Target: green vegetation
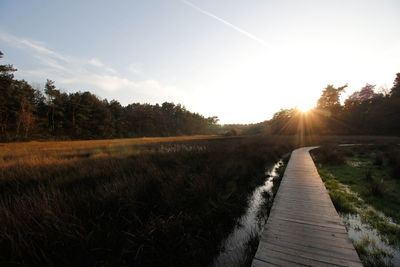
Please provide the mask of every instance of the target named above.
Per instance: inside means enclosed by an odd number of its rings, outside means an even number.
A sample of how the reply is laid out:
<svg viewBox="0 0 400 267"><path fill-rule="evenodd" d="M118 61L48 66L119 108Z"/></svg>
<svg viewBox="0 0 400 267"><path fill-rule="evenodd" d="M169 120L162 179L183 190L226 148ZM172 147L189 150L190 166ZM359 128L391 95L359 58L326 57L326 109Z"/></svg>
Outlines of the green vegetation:
<svg viewBox="0 0 400 267"><path fill-rule="evenodd" d="M332 201L339 212L346 213L355 213L360 215L360 219L362 223L367 225L372 229L376 229L384 242L395 248L400 249L400 227L390 221L389 217L399 224L400 218L400 200L397 198L400 193L400 180L395 170L400 149L395 145L364 145L360 146L339 147L335 146L325 146L312 152L314 159L317 163L318 170L330 194ZM356 242L355 247L361 259L366 266L389 266L383 259L391 256L386 251L375 247L371 240L363 240L363 242ZM381 212L387 216L382 216L379 212Z"/></svg>
<svg viewBox="0 0 400 267"><path fill-rule="evenodd" d="M0 216L0 245L2 249L0 265L51 266L118 266L122 265L147 266L208 266L218 252L220 242L231 232L235 225L236 219L242 215L246 208L249 195L255 187L264 182L266 164L276 162L283 154L292 150L293 146L270 139L260 138L225 138L164 143L159 138L156 144L135 144L131 151L129 146L117 146L108 150L88 142L41 143L41 148L33 153L36 144L18 144L3 145L2 158L4 164L0 173L0 201L2 209ZM27 145L34 147L26 154ZM124 149L129 152L118 152Z"/></svg>
<svg viewBox="0 0 400 267"><path fill-rule="evenodd" d="M372 240L367 236L365 236L361 242L356 242L355 241L354 246L360 258L364 265L365 266L377 267L386 266L394 266L390 263L388 263L383 259L388 258L389 258L393 255L391 255L384 250L376 247L374 240Z"/></svg>
<svg viewBox="0 0 400 267"><path fill-rule="evenodd" d="M317 162L322 163L320 172L324 178L329 173L333 174L336 181L349 186L352 191L358 193L363 200L368 204L381 211L386 215L393 218L396 222L400 222L400 200L398 197L400 194L400 177L397 176L396 170L400 153L400 149L393 145L383 145L379 146L362 146L334 148L330 146L314 152ZM382 164L376 164L382 160Z"/></svg>

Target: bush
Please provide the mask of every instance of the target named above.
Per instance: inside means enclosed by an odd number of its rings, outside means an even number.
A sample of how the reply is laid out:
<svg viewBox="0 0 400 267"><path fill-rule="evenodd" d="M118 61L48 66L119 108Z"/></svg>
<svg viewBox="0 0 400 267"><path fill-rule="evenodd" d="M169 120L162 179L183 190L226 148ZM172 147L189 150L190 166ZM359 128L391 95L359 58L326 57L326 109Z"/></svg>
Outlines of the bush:
<svg viewBox="0 0 400 267"><path fill-rule="evenodd" d="M327 145L315 150L314 154L315 154L318 160L318 162L325 164L334 165L338 165L345 164L345 160L343 152L339 151L340 150L336 147L338 146L331 145Z"/></svg>
<svg viewBox="0 0 400 267"><path fill-rule="evenodd" d="M239 130L235 128L230 129L227 133L226 131L225 136L238 136L239 134Z"/></svg>

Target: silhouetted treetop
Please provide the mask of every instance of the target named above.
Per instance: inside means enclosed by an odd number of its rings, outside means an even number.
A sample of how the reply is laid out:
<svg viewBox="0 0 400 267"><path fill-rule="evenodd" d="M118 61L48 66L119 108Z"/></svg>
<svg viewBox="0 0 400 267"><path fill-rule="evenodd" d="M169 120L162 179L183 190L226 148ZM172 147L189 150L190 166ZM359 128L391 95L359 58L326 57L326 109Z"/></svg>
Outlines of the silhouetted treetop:
<svg viewBox="0 0 400 267"><path fill-rule="evenodd" d="M0 65L0 75L2 76L7 75L11 75L11 73L16 71L18 70L14 68L13 65L7 64L9 65ZM2 59L4 54L0 51L0 59Z"/></svg>
<svg viewBox="0 0 400 267"><path fill-rule="evenodd" d="M358 105L364 102L374 100L374 99L383 97L383 93L375 93L375 89L376 85L372 85L367 83L360 91L357 91L350 95L345 101L345 106L346 108L350 108L356 105Z"/></svg>
<svg viewBox="0 0 400 267"><path fill-rule="evenodd" d="M336 88L332 85L328 85L322 92L322 94L317 103L317 108L330 111L334 111L341 107L340 100L340 94L344 92L346 87L347 87L347 84L343 86Z"/></svg>
<svg viewBox="0 0 400 267"><path fill-rule="evenodd" d="M396 76L393 87L392 88L390 92L391 97L395 97L396 98L400 97L400 73L397 73Z"/></svg>

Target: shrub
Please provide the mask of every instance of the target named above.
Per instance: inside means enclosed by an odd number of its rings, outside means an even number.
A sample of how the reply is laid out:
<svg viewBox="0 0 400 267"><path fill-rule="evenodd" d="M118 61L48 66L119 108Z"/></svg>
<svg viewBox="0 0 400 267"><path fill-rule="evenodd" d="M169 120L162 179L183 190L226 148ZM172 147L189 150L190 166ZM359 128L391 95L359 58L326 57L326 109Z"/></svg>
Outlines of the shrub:
<svg viewBox="0 0 400 267"><path fill-rule="evenodd" d="M327 145L315 150L314 154L315 154L318 160L318 162L325 164L334 165L340 165L345 163L345 159L343 153L336 147L338 146L331 145Z"/></svg>
<svg viewBox="0 0 400 267"><path fill-rule="evenodd" d="M227 133L226 131L225 136L238 136L239 134L239 130L235 128L230 129Z"/></svg>

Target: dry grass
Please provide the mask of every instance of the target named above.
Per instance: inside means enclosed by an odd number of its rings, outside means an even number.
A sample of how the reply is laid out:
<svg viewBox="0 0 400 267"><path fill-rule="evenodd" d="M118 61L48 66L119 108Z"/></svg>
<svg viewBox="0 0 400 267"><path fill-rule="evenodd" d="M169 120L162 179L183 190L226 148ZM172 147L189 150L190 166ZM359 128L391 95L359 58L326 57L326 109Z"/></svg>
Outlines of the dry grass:
<svg viewBox="0 0 400 267"><path fill-rule="evenodd" d="M248 196L256 186L264 181L265 166L276 161L284 154L301 145L315 145L322 141L348 143L371 142L375 137L307 137L307 139L289 136L269 137L242 137L192 136L187 137L149 138L64 142L40 142L0 144L0 262L1 266L186 266L207 266L218 252L218 245L234 227L235 221L245 210Z"/></svg>
<svg viewBox="0 0 400 267"><path fill-rule="evenodd" d="M0 186L0 205L2 209L0 216L0 265L45 266L119 266L123 265L146 266L207 266L218 252L218 244L234 227L236 218L243 213L247 204L247 197L255 186L263 182L265 165L279 159L282 154L290 151L293 147L288 144L278 144L268 138L227 138L199 136L195 137L155 138L115 140L5 144L1 151Z"/></svg>
<svg viewBox="0 0 400 267"><path fill-rule="evenodd" d="M218 139L222 137L215 135L198 135L196 136L158 137L154 138L140 138L118 139L94 140L72 141L49 141L43 142L35 141L23 143L17 142L0 144L0 166L8 166L16 164L31 165L50 165L56 163L78 161L83 158L104 157L124 157L141 153L150 145L175 142L181 142L207 140Z"/></svg>

